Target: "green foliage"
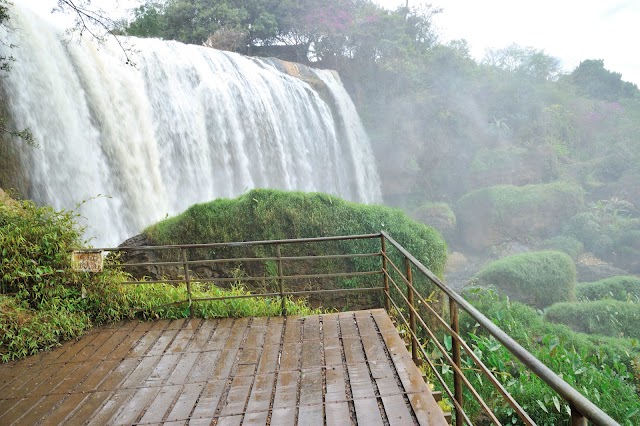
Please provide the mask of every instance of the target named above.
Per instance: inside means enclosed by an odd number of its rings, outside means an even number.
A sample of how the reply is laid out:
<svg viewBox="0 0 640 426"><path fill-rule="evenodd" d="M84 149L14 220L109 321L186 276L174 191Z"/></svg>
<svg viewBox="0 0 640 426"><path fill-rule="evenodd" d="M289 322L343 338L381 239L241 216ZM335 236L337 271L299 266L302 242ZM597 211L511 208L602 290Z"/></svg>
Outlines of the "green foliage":
<svg viewBox="0 0 640 426"><path fill-rule="evenodd" d="M588 60L582 61L576 69L571 74L571 80L578 88L581 93L594 98L602 100L618 100L624 98L636 97L640 96L640 92L635 84L622 81L622 74L609 71L604 68L604 60Z"/></svg>
<svg viewBox="0 0 640 426"><path fill-rule="evenodd" d="M584 252L584 246L582 242L575 238L571 236L559 235L546 240L541 243L541 248L545 250L549 250L560 251L566 253L574 259L576 258Z"/></svg>
<svg viewBox="0 0 640 426"><path fill-rule="evenodd" d="M640 304L623 302L616 300L607 299L595 301L571 303L558 303L551 306L545 311L545 320L565 324L574 330L580 332L610 336L640 338L640 330L637 326L640 322Z"/></svg>
<svg viewBox="0 0 640 426"><path fill-rule="evenodd" d="M524 253L506 257L493 262L481 269L473 279L474 284L482 286L494 286L515 300L540 308L559 302L575 300L575 290L576 268L571 258L565 253L550 251Z"/></svg>
<svg viewBox="0 0 640 426"><path fill-rule="evenodd" d="M187 299L185 286L153 285L121 285L122 281L128 281L132 278L117 269L105 269L103 273L91 274L73 271L71 267L71 250L82 247L81 232L76 223L77 216L74 212L54 210L50 207L38 207L30 201L15 201L0 191L0 248L2 256L0 266L0 309L0 360L4 362L24 357L55 346L63 341L78 337L94 325L141 316L145 318L173 318L189 316L189 308L184 304L162 309L160 305ZM280 300L246 298L223 302L204 302L196 305L195 314L204 317L275 315L280 313ZM248 295L247 291L239 287L225 291L209 285L194 284L194 297L210 297ZM303 301L286 300L288 312L292 314L306 314L313 313Z"/></svg>
<svg viewBox="0 0 640 426"><path fill-rule="evenodd" d="M188 295L185 286L177 286L166 284L139 284L125 288L127 297L144 318L166 318L171 319L188 317L190 311L187 303L159 308L159 306L168 304L187 299ZM194 302L194 316L204 318L218 318L256 316L279 316L281 312L281 302L279 298L239 298L237 299L198 302ZM252 293L238 285L229 289L222 289L210 284L192 283L192 299L215 297L248 295ZM309 315L321 313L320 311L311 309L302 301L295 301L288 297L285 303L288 315Z"/></svg>
<svg viewBox="0 0 640 426"><path fill-rule="evenodd" d="M475 288L466 290L464 295L474 306L571 385L621 424L632 425L640 421L640 398L637 393L638 377L637 363L640 359L640 352L636 340L580 334L563 325L547 322L539 311L518 302L510 302L507 298L487 289ZM537 423L547 425L568 424L567 404L536 376L525 371L521 364L493 338L489 336L466 314L461 315L461 330L467 333L473 349L490 369L501 372L497 376L501 382ZM478 373L470 369L467 375L489 404L497 408L499 420L504 424L518 423L512 409L505 404L500 403L501 397Z"/></svg>
<svg viewBox="0 0 640 426"><path fill-rule="evenodd" d="M267 240L376 233L384 229L434 273L442 277L446 257L446 245L442 238L434 229L409 219L402 211L380 205L364 205L348 202L333 196L319 193L288 192L278 190L254 189L235 199L220 199L207 203L193 205L180 215L162 221L146 229L145 234L153 241L159 244L200 243ZM375 242L344 243L341 251L359 249L379 251L379 242ZM375 268L379 268L379 259L369 260L360 260L363 269L370 270L371 262L375 263Z"/></svg>
<svg viewBox="0 0 640 426"><path fill-rule="evenodd" d="M555 182L550 184L528 185L520 187L509 185L500 185L481 189L468 193L458 201L459 210L467 211L472 215L474 211L473 206L489 204L496 218L504 219L533 211L553 210L558 221L570 217L584 205L584 192L580 187L564 182Z"/></svg>
<svg viewBox="0 0 640 426"><path fill-rule="evenodd" d="M576 289L577 299L583 301L593 301L605 299L612 299L620 301L625 301L636 302L640 301L640 278L633 276L616 276L594 282L584 283L578 283Z"/></svg>

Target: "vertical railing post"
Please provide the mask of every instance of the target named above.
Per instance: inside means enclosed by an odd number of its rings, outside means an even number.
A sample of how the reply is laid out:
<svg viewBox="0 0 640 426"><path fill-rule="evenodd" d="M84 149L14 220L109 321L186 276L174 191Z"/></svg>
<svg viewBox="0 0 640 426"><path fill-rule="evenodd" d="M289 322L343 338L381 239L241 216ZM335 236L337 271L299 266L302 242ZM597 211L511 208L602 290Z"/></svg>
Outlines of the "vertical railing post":
<svg viewBox="0 0 640 426"><path fill-rule="evenodd" d="M282 316L287 316L286 305L286 299L284 295L284 288L283 269L280 244L276 244L276 249L277 265L279 285L279 289L281 301L281 312Z"/></svg>
<svg viewBox="0 0 640 426"><path fill-rule="evenodd" d="M184 271L184 276L187 288L188 300L189 305L190 317L194 318L194 309L192 299L192 293L191 284L188 265L186 250L182 247L181 253Z"/></svg>
<svg viewBox="0 0 640 426"><path fill-rule="evenodd" d="M571 406L571 426L587 426L588 424L587 418L582 415L575 407Z"/></svg>
<svg viewBox="0 0 640 426"><path fill-rule="evenodd" d="M406 256L405 258L405 264L406 278L408 283L407 288L407 292L409 307L409 320L410 328L412 333L411 348L412 358L415 364L419 364L418 351L417 347L418 343L417 338L416 315L414 309L415 308L414 297L411 262Z"/></svg>
<svg viewBox="0 0 640 426"><path fill-rule="evenodd" d="M452 331L457 335L459 335L459 311L455 300L449 298L450 323ZM458 370L454 369L454 396L460 407L463 407L463 398L462 379ZM461 372L461 354L460 343L456 336L452 335L452 358L454 363ZM463 417L461 410L456 407L456 426L461 426L464 424Z"/></svg>
<svg viewBox="0 0 640 426"><path fill-rule="evenodd" d="M381 245L382 267L383 277L385 300L385 308L388 313L390 310L390 305L389 282L389 278L387 270L387 260L386 241L384 235L381 235Z"/></svg>

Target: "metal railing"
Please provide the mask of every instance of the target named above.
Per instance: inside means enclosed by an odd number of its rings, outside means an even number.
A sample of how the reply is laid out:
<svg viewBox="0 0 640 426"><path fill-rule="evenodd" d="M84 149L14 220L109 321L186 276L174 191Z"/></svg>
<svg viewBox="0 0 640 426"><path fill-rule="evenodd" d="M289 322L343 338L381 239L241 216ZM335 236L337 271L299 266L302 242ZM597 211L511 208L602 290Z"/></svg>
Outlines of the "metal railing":
<svg viewBox="0 0 640 426"><path fill-rule="evenodd" d="M106 267L135 268L156 268L171 267L181 272L180 276L130 281L124 284L142 284L167 283L186 286L187 298L163 306L188 304L190 316L194 316L194 305L202 302L252 297L280 298L282 315L287 315L286 298L333 293L372 292L384 296L379 299L388 311L392 311L409 334L411 356L417 365L426 364L453 406L456 426L473 423L465 409L465 389L492 424L501 424L491 408L466 376L462 358L464 352L476 370L484 375L524 424L535 425L534 421L510 394L460 334L459 313L461 309L523 364L559 395L571 408L571 425L586 425L588 420L597 425L618 425L615 421L557 375L457 293L445 284L409 252L384 231L377 234L245 242L138 247L99 248L90 251L154 253L176 251L180 254L176 261L167 256L157 261L107 265ZM214 297L193 297L192 283L253 282L277 282L277 291ZM220 264L255 263L275 262L278 272L259 276L198 278L192 273L196 266L204 267ZM319 272L299 274L285 274L285 265L298 262L338 261L344 266L355 259L379 258L380 269L371 267L372 262L364 262L353 270L345 272ZM299 246L338 243L343 245L355 241L368 241L360 247L369 250L353 253L350 248L348 253L282 255L283 247L300 250ZM366 285L362 287L303 290L288 290L285 283L292 280L317 280L356 278ZM252 248L254 256L194 259L188 254ZM453 371L452 385L439 371L435 362L428 354L424 341L436 347L442 359ZM420 293L416 287L417 283L432 287L446 297L444 301L437 301ZM266 248L270 248L274 255L257 255ZM374 278L382 281L382 285L369 285ZM449 346L443 343L444 335L449 336ZM370 267L362 271L362 265ZM408 317L402 313L408 309Z"/></svg>

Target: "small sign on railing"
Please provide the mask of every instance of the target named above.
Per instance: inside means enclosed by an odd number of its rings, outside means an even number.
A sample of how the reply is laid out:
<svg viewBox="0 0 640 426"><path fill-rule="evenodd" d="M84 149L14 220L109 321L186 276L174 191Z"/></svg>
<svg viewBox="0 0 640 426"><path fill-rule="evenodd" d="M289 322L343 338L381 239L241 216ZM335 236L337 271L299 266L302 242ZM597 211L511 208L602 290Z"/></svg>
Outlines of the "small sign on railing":
<svg viewBox="0 0 640 426"><path fill-rule="evenodd" d="M103 269L103 260L102 251L93 251L86 250L82 251L72 251L72 267L75 271L88 272L101 272Z"/></svg>

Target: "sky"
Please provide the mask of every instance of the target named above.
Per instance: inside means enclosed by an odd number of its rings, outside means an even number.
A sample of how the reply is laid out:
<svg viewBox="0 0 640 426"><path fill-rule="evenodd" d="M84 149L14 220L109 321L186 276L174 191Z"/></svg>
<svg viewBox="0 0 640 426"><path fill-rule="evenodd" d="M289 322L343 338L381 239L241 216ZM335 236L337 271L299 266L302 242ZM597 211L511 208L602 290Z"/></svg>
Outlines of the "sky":
<svg viewBox="0 0 640 426"><path fill-rule="evenodd" d="M497 0L408 0L410 8L428 2L443 12L435 16L434 21L442 42L457 39L466 39L471 47L471 52L477 60L481 60L487 48L503 48L513 43L526 47L533 47L560 59L564 70L570 73L584 59L603 59L606 69L622 74L622 79L640 85L640 56L635 49L635 45L640 38L640 0L539 0L533 1ZM123 12L137 4L140 0L92 0L92 4L102 7L106 10ZM13 0L27 3L33 7L50 11L56 0ZM406 0L375 0L378 4L391 9L405 5Z"/></svg>
<svg viewBox="0 0 640 426"><path fill-rule="evenodd" d="M469 42L474 58L481 60L487 48L502 48L514 43L524 47L533 47L560 59L565 71L570 72L582 61L588 59L603 59L606 70L622 73L622 79L640 85L640 55L636 49L636 44L640 39L640 0L543 0L529 1L505 0L435 0L423 1L409 0L410 8L426 2L443 11L433 19L442 42L455 39L465 39ZM406 0L374 0L379 4L389 8L404 6Z"/></svg>

